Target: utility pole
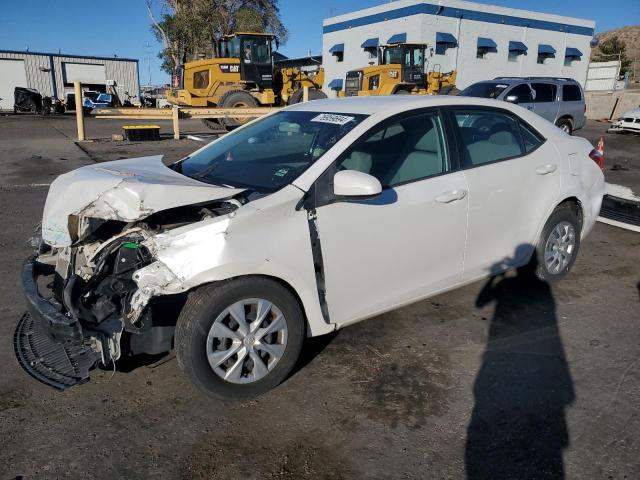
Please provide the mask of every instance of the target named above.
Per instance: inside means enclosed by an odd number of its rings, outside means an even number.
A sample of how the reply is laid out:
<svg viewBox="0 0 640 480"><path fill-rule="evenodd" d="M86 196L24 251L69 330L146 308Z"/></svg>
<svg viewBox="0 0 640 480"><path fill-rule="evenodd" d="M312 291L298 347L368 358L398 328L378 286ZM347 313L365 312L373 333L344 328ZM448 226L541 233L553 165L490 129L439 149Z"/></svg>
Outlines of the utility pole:
<svg viewBox="0 0 640 480"><path fill-rule="evenodd" d="M145 57L146 62L147 60L148 68L148 84L149 88L150 88L152 84L151 69L151 56L153 49L151 45L150 45L148 41L146 45L144 48L146 56Z"/></svg>

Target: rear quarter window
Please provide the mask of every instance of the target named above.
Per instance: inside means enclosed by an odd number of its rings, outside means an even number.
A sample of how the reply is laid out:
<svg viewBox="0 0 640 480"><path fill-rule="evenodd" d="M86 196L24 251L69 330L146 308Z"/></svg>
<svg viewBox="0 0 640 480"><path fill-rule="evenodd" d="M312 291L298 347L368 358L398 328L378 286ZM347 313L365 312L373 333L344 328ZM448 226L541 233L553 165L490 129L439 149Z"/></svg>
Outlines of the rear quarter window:
<svg viewBox="0 0 640 480"><path fill-rule="evenodd" d="M574 84L570 84L566 85L563 85L562 90L562 95L563 101L581 101L582 97L581 90L579 86Z"/></svg>

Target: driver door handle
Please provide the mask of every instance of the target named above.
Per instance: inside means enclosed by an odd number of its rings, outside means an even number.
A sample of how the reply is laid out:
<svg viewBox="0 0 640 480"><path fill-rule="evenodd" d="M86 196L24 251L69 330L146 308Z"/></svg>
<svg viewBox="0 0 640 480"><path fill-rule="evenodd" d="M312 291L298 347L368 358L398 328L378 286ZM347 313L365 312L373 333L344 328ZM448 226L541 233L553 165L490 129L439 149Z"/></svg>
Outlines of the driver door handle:
<svg viewBox="0 0 640 480"><path fill-rule="evenodd" d="M557 168L557 165L553 164L547 164L541 166L536 169L536 173L540 175L544 175L555 172Z"/></svg>
<svg viewBox="0 0 640 480"><path fill-rule="evenodd" d="M468 190L462 189L455 189L457 190L452 190L444 192L435 197L435 201L439 203L450 203L454 201L461 200L465 198Z"/></svg>

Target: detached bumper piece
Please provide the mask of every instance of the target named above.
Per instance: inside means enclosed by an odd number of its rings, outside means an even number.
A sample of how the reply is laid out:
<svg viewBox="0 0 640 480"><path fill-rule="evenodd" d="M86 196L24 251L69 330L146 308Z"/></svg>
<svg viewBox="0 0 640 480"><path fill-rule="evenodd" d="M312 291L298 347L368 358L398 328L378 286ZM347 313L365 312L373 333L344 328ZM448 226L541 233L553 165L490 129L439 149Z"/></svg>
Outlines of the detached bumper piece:
<svg viewBox="0 0 640 480"><path fill-rule="evenodd" d="M37 286L37 279L43 266L35 262L34 256L24 262L22 273L22 284L28 311L20 320L14 333L14 348L17 359L22 368L35 379L49 386L62 390L89 380L89 371L101 357L85 343L79 322L61 312L59 307L39 294Z"/></svg>
<svg viewBox="0 0 640 480"><path fill-rule="evenodd" d="M35 321L29 313L25 313L18 324L14 336L14 348L17 359L22 368L31 376L44 384L60 390L76 385L89 381L89 371L101 356L85 345L64 345L53 340L39 322Z"/></svg>
<svg viewBox="0 0 640 480"><path fill-rule="evenodd" d="M640 202L638 202L609 195L604 195L600 215L605 218L625 223L636 226L640 226Z"/></svg>

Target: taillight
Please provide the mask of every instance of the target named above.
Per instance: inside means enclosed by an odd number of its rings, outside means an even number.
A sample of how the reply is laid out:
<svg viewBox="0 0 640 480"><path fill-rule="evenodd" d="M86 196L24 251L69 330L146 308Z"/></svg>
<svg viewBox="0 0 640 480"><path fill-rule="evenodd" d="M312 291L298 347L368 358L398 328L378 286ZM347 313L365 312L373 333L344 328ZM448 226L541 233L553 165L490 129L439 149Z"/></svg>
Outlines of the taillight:
<svg viewBox="0 0 640 480"><path fill-rule="evenodd" d="M592 149L592 150L589 155L590 158L596 162L596 163L600 168L600 169L604 171L604 163L605 161L604 154L600 151L596 149Z"/></svg>

